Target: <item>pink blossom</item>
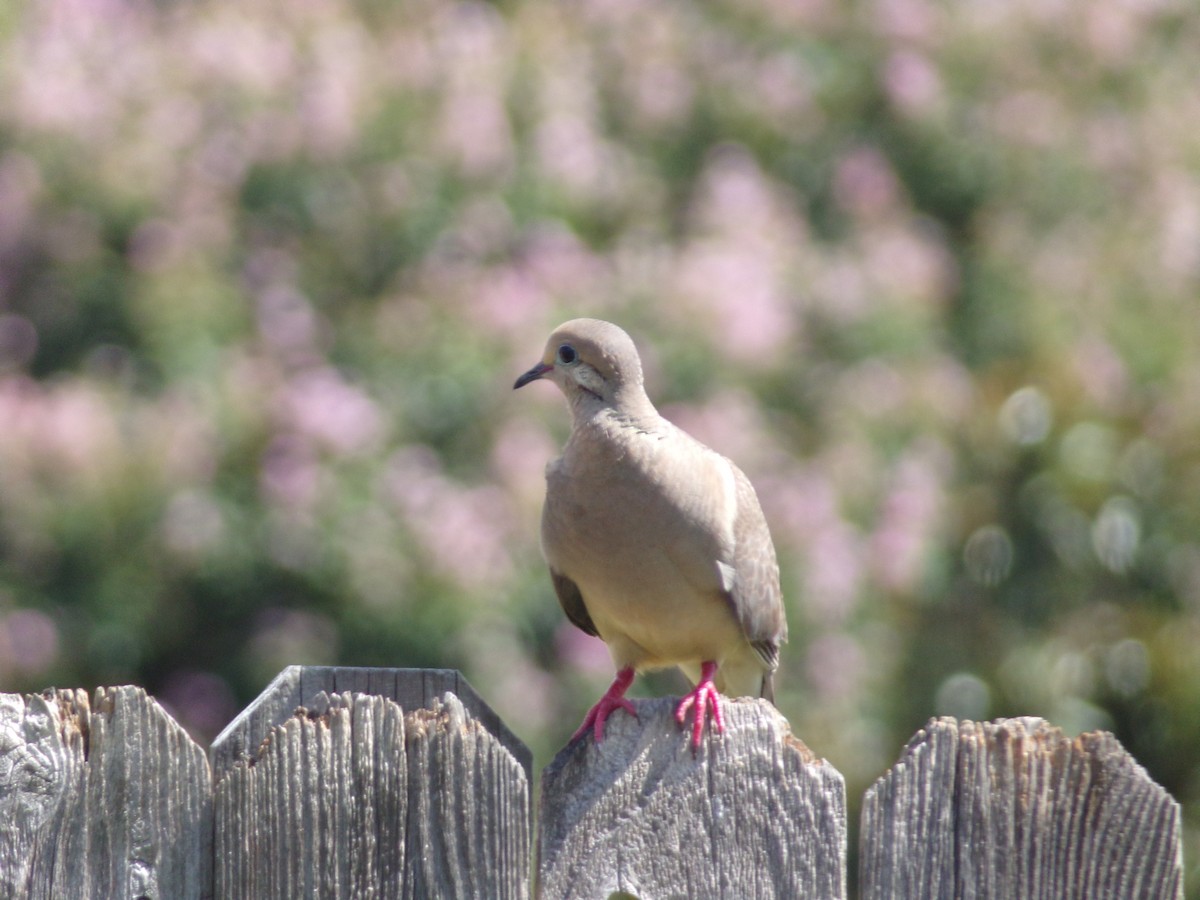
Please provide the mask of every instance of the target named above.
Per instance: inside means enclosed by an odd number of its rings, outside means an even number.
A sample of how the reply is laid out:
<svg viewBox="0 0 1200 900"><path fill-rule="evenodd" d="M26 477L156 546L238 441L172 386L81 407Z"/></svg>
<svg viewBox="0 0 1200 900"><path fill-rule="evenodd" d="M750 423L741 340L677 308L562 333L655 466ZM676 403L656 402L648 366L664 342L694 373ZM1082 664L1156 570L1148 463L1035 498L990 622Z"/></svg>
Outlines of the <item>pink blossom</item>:
<svg viewBox="0 0 1200 900"><path fill-rule="evenodd" d="M559 447L544 430L514 419L503 426L493 442L490 457L490 468L497 480L525 502L536 500L539 504L544 491L544 474L546 464L558 455Z"/></svg>
<svg viewBox="0 0 1200 900"><path fill-rule="evenodd" d="M339 372L330 366L303 371L287 383L279 400L280 413L286 425L339 455L354 455L368 452L376 446L384 432L384 421L380 409L364 390L345 381Z"/></svg>
<svg viewBox="0 0 1200 900"><path fill-rule="evenodd" d="M155 693L155 698L162 703L169 713L197 739L211 741L238 713L240 709L232 689L223 677L210 672L191 670L179 670L172 673Z"/></svg>
<svg viewBox="0 0 1200 900"><path fill-rule="evenodd" d="M853 151L841 160L834 175L834 191L840 205L849 212L869 218L874 218L894 208L901 199L900 185L888 161L877 149L863 146Z"/></svg>
<svg viewBox="0 0 1200 900"><path fill-rule="evenodd" d="M493 588L510 576L512 563L507 542L513 529L510 506L504 493L495 486L468 487L456 483L442 473L436 456L428 448L416 446L399 450L389 461L384 487L418 540L426 558L440 575L472 591Z"/></svg>
<svg viewBox="0 0 1200 900"><path fill-rule="evenodd" d="M36 327L25 317L13 314L0 314L0 372L23 368L31 362L36 354L38 343L38 333Z"/></svg>
<svg viewBox="0 0 1200 900"><path fill-rule="evenodd" d="M315 450L311 443L294 433L282 433L272 440L262 459L260 474L260 488L268 501L290 508L301 510L314 508L328 483Z"/></svg>
<svg viewBox="0 0 1200 900"><path fill-rule="evenodd" d="M937 67L922 53L907 50L894 53L887 60L884 68L883 83L893 103L902 111L911 115L927 115L935 111L943 102L944 88Z"/></svg>
<svg viewBox="0 0 1200 900"><path fill-rule="evenodd" d="M27 677L38 677L47 672L57 662L60 650L59 631L54 621L46 614L34 609L16 609L0 617L0 674L6 670L16 675Z"/></svg>
<svg viewBox="0 0 1200 900"><path fill-rule="evenodd" d="M702 442L732 459L742 468L751 471L765 466L766 462L777 455L774 439L761 413L761 409L755 399L746 392L731 388L714 395L703 405L678 405L666 407L662 410L664 416Z"/></svg>
<svg viewBox="0 0 1200 900"><path fill-rule="evenodd" d="M949 454L945 448L937 445L921 446L900 461L895 468L871 542L870 556L875 577L888 591L910 593L919 587L936 536L936 530L944 508L943 486Z"/></svg>
<svg viewBox="0 0 1200 900"><path fill-rule="evenodd" d="M839 519L830 523L811 537L803 553L802 585L805 608L810 611L818 621L830 626L840 626L847 621L857 604L866 568L866 548L857 530L847 522Z"/></svg>
<svg viewBox="0 0 1200 900"><path fill-rule="evenodd" d="M863 690L868 663L863 647L852 635L842 632L831 632L812 641L807 649L805 671L807 682L817 694L822 705L842 705L855 702L859 693Z"/></svg>
<svg viewBox="0 0 1200 900"><path fill-rule="evenodd" d="M564 618L555 632L554 643L556 652L560 660L566 665L594 674L611 673L613 664L606 644L600 639L586 633Z"/></svg>

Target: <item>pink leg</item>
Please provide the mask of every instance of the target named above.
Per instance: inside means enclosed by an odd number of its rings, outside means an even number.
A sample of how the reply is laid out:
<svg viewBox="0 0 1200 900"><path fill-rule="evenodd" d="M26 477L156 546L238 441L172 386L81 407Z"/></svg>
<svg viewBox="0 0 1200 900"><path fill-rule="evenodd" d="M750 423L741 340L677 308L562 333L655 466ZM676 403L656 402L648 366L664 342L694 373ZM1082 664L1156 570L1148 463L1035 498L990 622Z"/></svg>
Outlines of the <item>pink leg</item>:
<svg viewBox="0 0 1200 900"><path fill-rule="evenodd" d="M676 710L675 716L678 723L684 725L689 710L694 708L694 720L692 732L693 751L699 748L704 730L704 724L710 707L717 733L724 733L723 715L720 704L720 696L713 683L713 677L717 669L717 664L713 661L704 661L702 665L700 679L693 691L682 699Z"/></svg>
<svg viewBox="0 0 1200 900"><path fill-rule="evenodd" d="M599 743L603 740L604 724L609 715L616 709L623 709L636 717L636 712L632 702L623 696L634 679L635 675L633 667L626 667L618 671L613 682L606 692L587 714L582 724L572 737L572 741L586 733L589 729L593 730L595 742Z"/></svg>

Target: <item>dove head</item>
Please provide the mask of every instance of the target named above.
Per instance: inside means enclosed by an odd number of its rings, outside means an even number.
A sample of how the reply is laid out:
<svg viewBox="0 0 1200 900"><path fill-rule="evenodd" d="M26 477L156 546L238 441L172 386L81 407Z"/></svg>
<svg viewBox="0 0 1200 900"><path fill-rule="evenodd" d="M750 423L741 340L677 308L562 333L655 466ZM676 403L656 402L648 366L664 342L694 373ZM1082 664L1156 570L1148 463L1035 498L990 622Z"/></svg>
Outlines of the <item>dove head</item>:
<svg viewBox="0 0 1200 900"><path fill-rule="evenodd" d="M514 388L519 388L535 380L548 379L559 386L576 414L595 407L612 407L635 413L650 405L644 392L641 362L633 341L623 329L606 321L582 318L569 321L558 327L548 339L542 358L536 365L517 379Z"/></svg>

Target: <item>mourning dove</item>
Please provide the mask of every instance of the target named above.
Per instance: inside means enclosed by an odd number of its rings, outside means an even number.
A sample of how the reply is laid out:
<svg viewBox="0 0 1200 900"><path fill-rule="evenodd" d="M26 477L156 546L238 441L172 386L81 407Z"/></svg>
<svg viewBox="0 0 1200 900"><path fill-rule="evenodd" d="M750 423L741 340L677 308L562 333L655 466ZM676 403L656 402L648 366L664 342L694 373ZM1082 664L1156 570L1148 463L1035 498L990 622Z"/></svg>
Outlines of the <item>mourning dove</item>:
<svg viewBox="0 0 1200 900"><path fill-rule="evenodd" d="M787 631L774 548L757 496L747 477L731 462L661 417L645 393L640 358L631 337L617 325L594 319L576 319L559 326L550 337L541 360L516 380L514 389L543 378L554 382L567 397L573 428L560 457L548 464L540 540L558 599L571 623L606 642L618 674L609 689L590 711L574 737L591 730L601 742L607 717L618 708L636 714L625 694L637 671L680 666L696 685L675 710L681 726L693 710L692 748L699 746L710 710L718 733L724 729L719 693L773 697L772 678Z"/></svg>

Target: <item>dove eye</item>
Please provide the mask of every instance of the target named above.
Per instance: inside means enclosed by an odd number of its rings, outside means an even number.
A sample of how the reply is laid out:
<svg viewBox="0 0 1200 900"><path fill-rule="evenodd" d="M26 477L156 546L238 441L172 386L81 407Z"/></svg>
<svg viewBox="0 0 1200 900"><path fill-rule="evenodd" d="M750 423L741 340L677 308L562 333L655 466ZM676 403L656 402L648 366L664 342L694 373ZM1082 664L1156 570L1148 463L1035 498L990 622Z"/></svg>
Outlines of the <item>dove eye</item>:
<svg viewBox="0 0 1200 900"><path fill-rule="evenodd" d="M558 348L557 355L558 362L567 365L574 363L578 358L575 349L569 344L563 344Z"/></svg>

